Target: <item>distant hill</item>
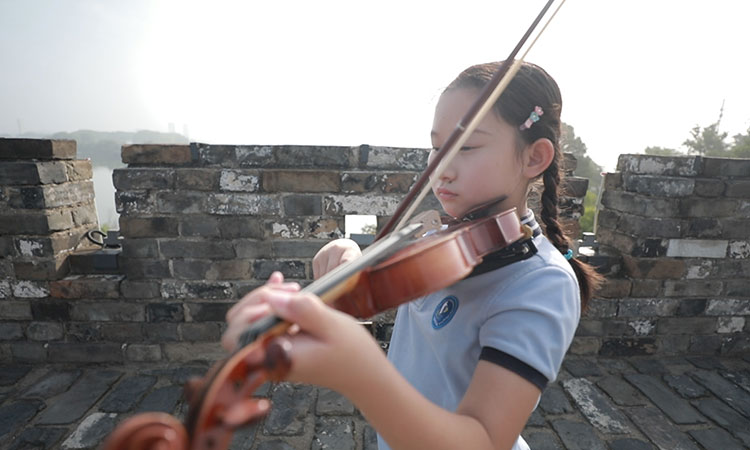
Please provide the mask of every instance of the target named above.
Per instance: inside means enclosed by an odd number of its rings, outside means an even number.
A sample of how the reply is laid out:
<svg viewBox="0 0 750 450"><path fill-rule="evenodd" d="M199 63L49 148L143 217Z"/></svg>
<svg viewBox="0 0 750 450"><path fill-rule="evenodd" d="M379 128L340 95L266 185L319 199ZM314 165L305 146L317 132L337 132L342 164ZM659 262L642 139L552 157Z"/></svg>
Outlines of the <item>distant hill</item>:
<svg viewBox="0 0 750 450"><path fill-rule="evenodd" d="M146 130L141 130L134 132L123 132L119 131L109 132L86 130L79 130L74 132L60 132L52 134L28 133L10 137L29 138L68 139L77 141L77 156L82 159L90 158L94 166L103 166L111 168L123 167L124 165L121 160L121 146L127 144L189 144L188 138L178 133L168 133Z"/></svg>

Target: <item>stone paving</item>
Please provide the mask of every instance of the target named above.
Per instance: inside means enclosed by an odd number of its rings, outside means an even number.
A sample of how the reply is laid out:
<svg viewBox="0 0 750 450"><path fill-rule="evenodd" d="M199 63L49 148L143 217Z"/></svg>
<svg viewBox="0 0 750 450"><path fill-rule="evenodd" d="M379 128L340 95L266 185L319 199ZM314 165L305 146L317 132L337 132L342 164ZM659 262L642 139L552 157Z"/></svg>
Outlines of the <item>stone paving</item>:
<svg viewBox="0 0 750 450"><path fill-rule="evenodd" d="M558 380L547 388L523 433L533 450L662 449L718 449L725 450L750 448L750 355L742 357L638 357L618 358L568 357ZM206 373L206 365L172 366L123 366L14 365L0 367L0 448L9 450L32 449L94 449L118 422L135 413L153 410L166 411L183 418L187 409L182 394L182 385L189 377ZM373 430L349 402L334 392L309 386L281 383L266 387L258 394L270 397L275 406L263 422L237 433L232 449L264 450L313 449L375 450L376 442Z"/></svg>

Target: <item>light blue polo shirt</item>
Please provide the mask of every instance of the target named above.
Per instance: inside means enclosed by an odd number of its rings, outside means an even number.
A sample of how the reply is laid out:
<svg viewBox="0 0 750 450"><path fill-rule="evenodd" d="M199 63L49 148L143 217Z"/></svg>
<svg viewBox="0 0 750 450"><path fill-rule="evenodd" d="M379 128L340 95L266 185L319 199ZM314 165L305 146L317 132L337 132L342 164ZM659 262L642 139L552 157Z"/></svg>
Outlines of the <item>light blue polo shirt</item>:
<svg viewBox="0 0 750 450"><path fill-rule="evenodd" d="M580 316L580 293L575 273L566 259L542 234L533 239L539 253L530 258L459 282L450 287L399 307L387 357L415 388L434 403L450 411L455 410L466 392L480 357L512 370L543 389L545 384L556 378L566 352L572 341ZM529 449L520 435L513 450ZM390 449L378 435L379 450ZM500 358L486 358L487 350Z"/></svg>

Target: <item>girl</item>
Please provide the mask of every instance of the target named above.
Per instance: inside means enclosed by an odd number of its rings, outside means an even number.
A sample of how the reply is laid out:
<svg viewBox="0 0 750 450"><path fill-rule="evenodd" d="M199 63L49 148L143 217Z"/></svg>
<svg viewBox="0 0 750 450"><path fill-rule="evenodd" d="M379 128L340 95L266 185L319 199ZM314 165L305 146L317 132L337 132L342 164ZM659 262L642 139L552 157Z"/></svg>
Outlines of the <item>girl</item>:
<svg viewBox="0 0 750 450"><path fill-rule="evenodd" d="M508 265L496 264L477 271L450 287L399 307L387 359L373 338L354 319L323 304L316 296L300 293L298 284L285 282L279 273L272 275L268 284L248 294L226 314L229 326L222 342L230 351L245 325L271 312L299 326L299 332L293 336L291 380L324 386L344 394L359 408L379 434L380 449L528 449L520 434L547 383L555 379L577 326L581 310L598 281L592 269L574 258L557 219L558 186L560 182L560 127L561 97L555 81L540 67L525 63L443 174L432 180L433 191L448 214L459 219L478 205L491 204L493 214L515 207L522 220L535 231L528 258ZM468 67L443 92L436 107L432 132L433 156L500 65L493 63ZM326 244L312 262L316 278L340 264L360 256L360 250L353 241L342 239ZM541 197L541 217L546 237L526 204L532 182L541 177L544 187Z"/></svg>

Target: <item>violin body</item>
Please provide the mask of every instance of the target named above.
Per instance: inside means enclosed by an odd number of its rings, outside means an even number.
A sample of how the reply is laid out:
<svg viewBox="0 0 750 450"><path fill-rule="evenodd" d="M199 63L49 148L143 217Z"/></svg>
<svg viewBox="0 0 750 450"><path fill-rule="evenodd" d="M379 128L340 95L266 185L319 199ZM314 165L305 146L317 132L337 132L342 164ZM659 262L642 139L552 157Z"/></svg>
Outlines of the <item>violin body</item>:
<svg viewBox="0 0 750 450"><path fill-rule="evenodd" d="M320 296L324 301L339 310L358 318L367 318L415 299L449 286L466 277L488 254L506 247L525 236L514 209L477 221L450 227L443 232L424 237L412 245L397 252L386 261L356 275L344 293L334 293L334 299L329 300L325 294Z"/></svg>

